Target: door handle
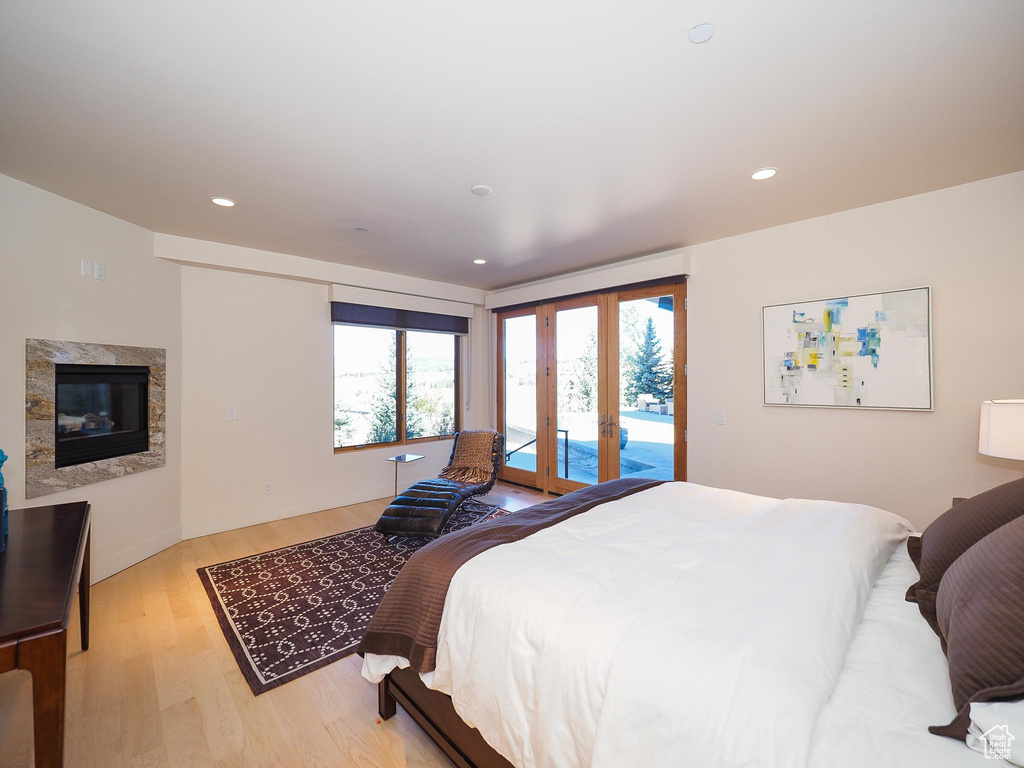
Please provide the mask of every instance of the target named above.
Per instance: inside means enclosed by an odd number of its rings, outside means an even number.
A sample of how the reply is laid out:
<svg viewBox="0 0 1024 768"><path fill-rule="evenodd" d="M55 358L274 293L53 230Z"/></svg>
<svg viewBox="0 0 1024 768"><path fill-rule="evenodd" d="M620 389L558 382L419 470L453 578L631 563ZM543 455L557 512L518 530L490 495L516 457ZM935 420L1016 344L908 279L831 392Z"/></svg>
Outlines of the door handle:
<svg viewBox="0 0 1024 768"><path fill-rule="evenodd" d="M601 414L601 418L599 422L601 436L604 436L606 433L605 429L606 423L605 418L605 414Z"/></svg>

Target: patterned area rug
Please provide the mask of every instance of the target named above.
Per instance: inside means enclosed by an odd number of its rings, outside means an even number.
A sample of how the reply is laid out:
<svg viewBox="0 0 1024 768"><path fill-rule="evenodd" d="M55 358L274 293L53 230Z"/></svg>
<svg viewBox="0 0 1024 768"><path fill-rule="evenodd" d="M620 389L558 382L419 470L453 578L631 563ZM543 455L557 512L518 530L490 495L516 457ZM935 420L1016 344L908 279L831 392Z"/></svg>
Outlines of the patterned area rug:
<svg viewBox="0 0 1024 768"><path fill-rule="evenodd" d="M411 555L432 540L424 537L396 537L390 540L371 526L223 563L197 569L227 641L244 676L256 696L353 653L381 599ZM442 535L509 513L505 509L469 500L448 520Z"/></svg>

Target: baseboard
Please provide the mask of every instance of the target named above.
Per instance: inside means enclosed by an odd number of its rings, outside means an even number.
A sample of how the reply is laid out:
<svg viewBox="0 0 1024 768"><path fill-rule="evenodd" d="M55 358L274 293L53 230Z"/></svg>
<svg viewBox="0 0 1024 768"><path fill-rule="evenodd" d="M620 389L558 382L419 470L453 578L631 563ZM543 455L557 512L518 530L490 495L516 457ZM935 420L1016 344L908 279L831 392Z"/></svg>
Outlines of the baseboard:
<svg viewBox="0 0 1024 768"><path fill-rule="evenodd" d="M142 561L178 543L182 540L180 528L174 526L156 535L101 560L94 559L91 564L91 583L96 583L108 577Z"/></svg>
<svg viewBox="0 0 1024 768"><path fill-rule="evenodd" d="M260 509L192 523L169 529L101 560L93 559L91 580L94 584L146 559L184 540L284 519L349 505L392 496L395 490L392 483L362 489L359 493L328 496L279 506Z"/></svg>
<svg viewBox="0 0 1024 768"><path fill-rule="evenodd" d="M181 537L185 540L289 518L335 508L393 496L394 492L393 484L389 484L362 489L358 494L335 495L297 502L274 507L263 508L225 516L183 524L181 530Z"/></svg>

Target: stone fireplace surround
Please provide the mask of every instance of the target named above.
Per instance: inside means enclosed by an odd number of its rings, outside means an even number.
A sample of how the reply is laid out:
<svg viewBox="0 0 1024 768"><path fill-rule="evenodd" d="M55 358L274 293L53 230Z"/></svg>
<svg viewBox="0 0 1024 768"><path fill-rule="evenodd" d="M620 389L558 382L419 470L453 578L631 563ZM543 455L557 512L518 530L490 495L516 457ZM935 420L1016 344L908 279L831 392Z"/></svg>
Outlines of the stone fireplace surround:
<svg viewBox="0 0 1024 768"><path fill-rule="evenodd" d="M166 353L165 349L34 339L26 339L26 498L33 498L165 466L166 389ZM55 447L55 367L57 363L78 364L145 366L149 367L149 451L56 469L54 465Z"/></svg>

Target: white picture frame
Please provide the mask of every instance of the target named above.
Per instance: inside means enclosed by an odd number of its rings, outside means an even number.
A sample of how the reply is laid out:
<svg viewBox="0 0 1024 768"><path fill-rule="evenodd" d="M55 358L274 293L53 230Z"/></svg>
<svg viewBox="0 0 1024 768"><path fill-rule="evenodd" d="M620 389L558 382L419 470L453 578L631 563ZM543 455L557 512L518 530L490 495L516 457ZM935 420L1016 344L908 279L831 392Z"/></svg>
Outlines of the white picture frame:
<svg viewBox="0 0 1024 768"><path fill-rule="evenodd" d="M869 410L934 411L932 345L931 286L919 287L762 306L762 401L765 406L841 408Z"/></svg>

